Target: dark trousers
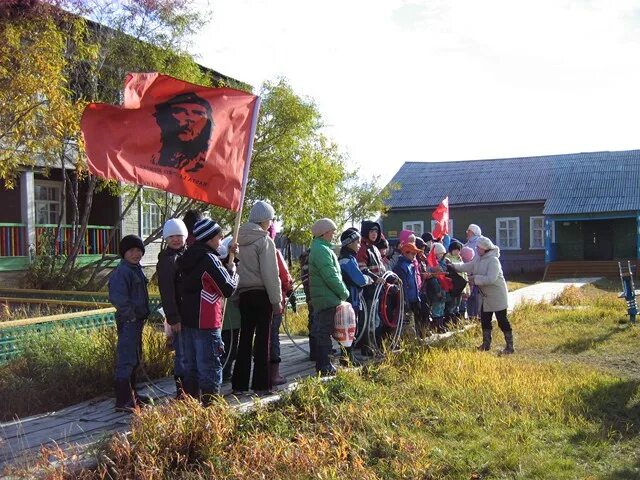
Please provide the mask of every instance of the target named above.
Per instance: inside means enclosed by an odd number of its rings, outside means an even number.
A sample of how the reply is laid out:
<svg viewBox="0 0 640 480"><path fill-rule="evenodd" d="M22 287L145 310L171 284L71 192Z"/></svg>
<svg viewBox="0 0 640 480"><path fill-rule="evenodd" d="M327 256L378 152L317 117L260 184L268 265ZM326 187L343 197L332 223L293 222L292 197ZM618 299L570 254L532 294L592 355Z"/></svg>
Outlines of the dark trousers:
<svg viewBox="0 0 640 480"><path fill-rule="evenodd" d="M234 390L245 391L249 389L249 382L253 352L253 368L252 389L257 392L271 389L270 362L270 336L272 313L272 308L266 290L251 290L240 294L241 329L237 355L232 376L232 386Z"/></svg>
<svg viewBox="0 0 640 480"><path fill-rule="evenodd" d="M320 372L330 369L330 364L329 355L332 349L332 343L331 336L335 327L335 317L336 307L332 307L320 311L316 313L312 327L313 337L315 341L316 361L316 370Z"/></svg>
<svg viewBox="0 0 640 480"><path fill-rule="evenodd" d="M142 335L144 324L144 320L135 320L131 321L123 321L117 322L117 331L118 337L116 351L117 360L115 372L115 380L120 381L129 380L139 364L142 348Z"/></svg>
<svg viewBox="0 0 640 480"><path fill-rule="evenodd" d="M220 329L202 329L183 326L180 336L183 350L183 364L186 382L190 385L198 385L203 394L219 394L222 381L222 368L221 359L224 354L224 344L221 338Z"/></svg>
<svg viewBox="0 0 640 480"><path fill-rule="evenodd" d="M277 315L273 315L272 320L270 340L270 359L271 363L281 363L281 358L280 345L279 332L280 326L282 322L283 317L282 313Z"/></svg>
<svg viewBox="0 0 640 480"><path fill-rule="evenodd" d="M481 311L481 324L483 330L492 330L492 318L495 313L499 328L504 332L511 332L511 327L509 322L507 318L507 310L505 309L500 311L494 312L487 312Z"/></svg>
<svg viewBox="0 0 640 480"><path fill-rule="evenodd" d="M239 341L240 329L229 329L223 330L221 335L227 351L227 357L222 359L223 363L226 362L223 367L223 381L228 381L231 377L234 362L237 355L238 345Z"/></svg>

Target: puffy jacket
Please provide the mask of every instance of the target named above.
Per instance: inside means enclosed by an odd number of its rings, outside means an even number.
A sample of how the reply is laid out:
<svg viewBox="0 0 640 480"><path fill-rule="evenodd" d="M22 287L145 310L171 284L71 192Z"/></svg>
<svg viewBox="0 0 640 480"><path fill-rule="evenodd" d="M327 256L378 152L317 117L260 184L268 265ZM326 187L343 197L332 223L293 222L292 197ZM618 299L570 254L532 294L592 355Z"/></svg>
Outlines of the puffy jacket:
<svg viewBox="0 0 640 480"><path fill-rule="evenodd" d="M356 253L347 247L343 247L340 252L339 263L341 269L343 282L347 286L349 293L348 301L356 312L360 310L360 293L363 287L372 283L372 279L364 275L359 268L356 258Z"/></svg>
<svg viewBox="0 0 640 480"><path fill-rule="evenodd" d="M309 257L310 292L312 305L316 312L337 306L349 297L349 293L342 280L340 265L336 256L332 249L331 243L318 237L313 240Z"/></svg>
<svg viewBox="0 0 640 480"><path fill-rule="evenodd" d="M179 257L186 251L184 247L178 250L167 247L158 254L158 262L156 268L158 283L163 310L168 323L174 325L181 322L180 311L181 298L180 293L181 279L176 262Z"/></svg>
<svg viewBox="0 0 640 480"><path fill-rule="evenodd" d="M497 246L495 249L488 251L483 255L476 255L471 262L464 264L453 264L454 270L473 274L473 281L480 293L478 297L479 301L478 309L482 308L486 312L494 312L503 310L508 308L508 297L506 284L499 259L500 251Z"/></svg>
<svg viewBox="0 0 640 480"><path fill-rule="evenodd" d="M238 289L240 293L252 290L266 290L272 305L279 304L283 301L277 261L275 244L269 236L267 231L262 229L258 224L247 222L240 227L238 235L239 252L238 257L239 261L238 268L239 279Z"/></svg>
<svg viewBox="0 0 640 480"><path fill-rule="evenodd" d="M149 300L147 288L148 281L140 265L138 264L131 264L123 259L112 273L109 279L109 301L116 309L116 322L142 320L149 316Z"/></svg>
<svg viewBox="0 0 640 480"><path fill-rule="evenodd" d="M403 289L404 289L405 301L408 304L419 301L417 278L418 274L416 271L415 262L408 259L404 256L400 256L394 268L394 271L402 281Z"/></svg>
<svg viewBox="0 0 640 480"><path fill-rule="evenodd" d="M217 253L207 245L201 242L195 242L177 261L178 266L182 280L181 285L181 292L182 302L180 309L182 324L187 327L205 329L217 329L222 327L222 298L231 296L237 286L238 274L231 274L221 262Z"/></svg>

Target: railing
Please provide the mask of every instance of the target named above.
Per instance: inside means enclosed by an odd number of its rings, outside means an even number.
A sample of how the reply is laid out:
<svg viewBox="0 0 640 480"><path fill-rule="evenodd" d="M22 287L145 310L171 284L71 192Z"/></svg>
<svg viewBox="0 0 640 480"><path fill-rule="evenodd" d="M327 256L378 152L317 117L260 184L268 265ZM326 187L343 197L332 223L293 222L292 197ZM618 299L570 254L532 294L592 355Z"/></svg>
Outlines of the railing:
<svg viewBox="0 0 640 480"><path fill-rule="evenodd" d="M0 223L0 257L27 256L26 239L26 225L15 223Z"/></svg>
<svg viewBox="0 0 640 480"><path fill-rule="evenodd" d="M117 254L120 237L119 229L117 229L113 239L109 244L109 237L114 227L89 225L86 230L78 253L81 255L94 255L101 254L106 250L106 254ZM53 246L54 252L57 256L61 254L66 255L70 254L73 246L73 240L74 230L72 226L68 225L61 225L56 238L57 225L53 224L40 224L36 226L36 251L39 252L44 243L45 248Z"/></svg>

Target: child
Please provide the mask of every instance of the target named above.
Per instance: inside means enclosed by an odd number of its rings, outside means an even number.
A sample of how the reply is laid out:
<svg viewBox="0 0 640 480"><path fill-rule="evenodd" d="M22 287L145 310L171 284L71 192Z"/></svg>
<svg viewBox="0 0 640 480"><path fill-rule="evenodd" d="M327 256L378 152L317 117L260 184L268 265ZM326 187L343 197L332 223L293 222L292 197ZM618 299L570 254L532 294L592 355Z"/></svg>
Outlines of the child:
<svg viewBox="0 0 640 480"><path fill-rule="evenodd" d="M109 300L116 309L116 321L118 338L117 343L117 360L115 374L116 411L132 411L142 404L148 403L148 399L137 394L135 387L136 369L140 362L142 347L142 332L145 321L149 314L149 307L147 285L148 281L143 272L140 263L145 251L144 245L141 239L133 234L123 237L119 245L119 250L122 260L113 272L109 280Z"/></svg>
<svg viewBox="0 0 640 480"><path fill-rule="evenodd" d="M364 314L364 305L361 304L360 298L360 294L365 286L373 283L371 277L365 275L360 271L356 257L356 255L360 247L361 236L357 229L353 228L349 228L340 235L341 247L339 258L339 262L343 281L349 292L349 296L347 300L352 306L357 318L362 319ZM343 347L342 357L340 359L340 363L345 366L351 364L355 365L359 362L354 358L352 347Z"/></svg>
<svg viewBox="0 0 640 480"><path fill-rule="evenodd" d="M444 323L445 311L445 307L448 297L442 281L442 275L436 275L447 271L446 265L444 258L446 251L445 247L440 243L434 243L432 247L437 261L437 265L430 267L427 273L433 274L428 279L426 283L426 291L428 299L430 303L431 314L434 325L438 333L444 333L446 330Z"/></svg>
<svg viewBox="0 0 640 480"><path fill-rule="evenodd" d="M464 318L464 312L460 311L462 296L466 288L468 292L467 278L466 273L458 273L452 268L448 266L448 271L453 284L453 288L451 292L451 296L447 306L447 310L446 314L453 323L457 323L462 318ZM463 247L461 243L456 240L452 240L449 246L447 255L444 258L448 265L463 264L460 252Z"/></svg>
<svg viewBox="0 0 640 480"><path fill-rule="evenodd" d="M386 270L391 270L390 266L390 260L387 256L389 252L389 243L386 238L382 238L378 241L377 246L382 257L382 263Z"/></svg>
<svg viewBox="0 0 640 480"><path fill-rule="evenodd" d="M214 396L219 395L222 381L222 369L221 358L224 353L224 344L221 337L222 315L222 297L231 297L237 285L238 277L235 271L235 264L224 266L218 257L218 251L222 238L222 228L210 218L204 218L195 223L193 231L195 242L177 262L182 278L182 301L181 308L184 369L185 378L183 385L185 393L202 400L204 406L210 405Z"/></svg>
<svg viewBox="0 0 640 480"><path fill-rule="evenodd" d="M460 309L464 317L465 312L469 319L474 318L478 316L476 299L477 297L473 295L475 289L477 293L477 287L473 286L467 285L465 292L463 292ZM460 250L460 257L465 264L470 262L474 259L475 253L472 248L465 246Z"/></svg>
<svg viewBox="0 0 640 480"><path fill-rule="evenodd" d="M158 254L158 262L156 268L162 306L167 322L171 327L171 338L174 351L174 377L176 388L176 398L181 398L183 394L182 384L184 379L183 362L180 334L181 328L180 306L181 302L180 291L181 281L176 262L185 252L185 242L188 235L187 227L182 220L176 218L168 219L163 228L163 238L168 246Z"/></svg>
<svg viewBox="0 0 640 480"><path fill-rule="evenodd" d="M416 255L420 250L412 243L404 243L401 247L401 254L394 268L394 272L401 280L404 293L405 309L405 327L403 333L407 333L411 337L415 337L418 333L422 339L425 334L425 327L422 323L421 306L418 284L417 280L419 275L415 263Z"/></svg>

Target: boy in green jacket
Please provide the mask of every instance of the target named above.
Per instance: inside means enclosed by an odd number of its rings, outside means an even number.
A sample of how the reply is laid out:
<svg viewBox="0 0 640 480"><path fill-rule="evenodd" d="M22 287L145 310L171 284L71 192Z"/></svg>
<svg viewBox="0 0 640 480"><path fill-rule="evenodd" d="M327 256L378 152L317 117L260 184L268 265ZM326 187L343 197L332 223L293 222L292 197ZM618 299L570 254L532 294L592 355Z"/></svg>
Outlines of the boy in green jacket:
<svg viewBox="0 0 640 480"><path fill-rule="evenodd" d="M342 280L341 269L337 258L333 250L331 242L336 232L337 228L334 222L326 217L315 222L311 229L314 237L309 256L309 269L311 302L316 315L312 327L312 334L315 344L316 371L322 375L334 375L336 370L329 360L329 355L332 349L331 336L334 330L336 307L348 298L349 292Z"/></svg>

